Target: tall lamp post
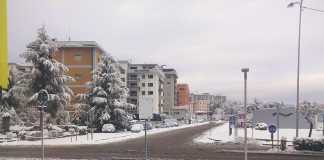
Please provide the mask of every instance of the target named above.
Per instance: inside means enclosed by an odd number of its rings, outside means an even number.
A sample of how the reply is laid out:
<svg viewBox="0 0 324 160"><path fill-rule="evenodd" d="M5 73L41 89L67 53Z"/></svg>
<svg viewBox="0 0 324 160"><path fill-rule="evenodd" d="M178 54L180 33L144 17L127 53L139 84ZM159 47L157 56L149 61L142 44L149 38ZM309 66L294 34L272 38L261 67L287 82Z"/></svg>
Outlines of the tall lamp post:
<svg viewBox="0 0 324 160"><path fill-rule="evenodd" d="M302 16L302 12L304 8L305 9L318 12L324 13L324 10L317 9L309 7L303 5L303 1L305 0L300 0L298 1L297 1L289 3L287 7L290 8L296 5L300 6L299 7L299 24L298 41L298 52L297 69L297 90L296 107L296 137L300 136L299 135L299 108L300 110L299 104L300 92L299 94L300 69L300 51L301 33Z"/></svg>
<svg viewBox="0 0 324 160"><path fill-rule="evenodd" d="M247 160L247 72L249 72L249 68L242 68L241 70L244 74L244 159Z"/></svg>
<svg viewBox="0 0 324 160"><path fill-rule="evenodd" d="M44 149L44 142L43 125L43 113L49 98L48 93L47 91L43 89L44 90L39 91L37 99L40 106L39 105L40 115L40 120L41 136L41 146L42 150L41 155L43 156L41 156L42 158L40 159L44 160L45 156Z"/></svg>
<svg viewBox="0 0 324 160"><path fill-rule="evenodd" d="M289 3L287 7L292 7L297 4L299 5L299 23L298 40L298 48L297 65L297 86L296 109L296 137L300 136L299 135L299 103L300 91L299 93L300 81L300 50L301 32L301 28L302 14L303 4L303 0L299 0L301 1L293 2Z"/></svg>

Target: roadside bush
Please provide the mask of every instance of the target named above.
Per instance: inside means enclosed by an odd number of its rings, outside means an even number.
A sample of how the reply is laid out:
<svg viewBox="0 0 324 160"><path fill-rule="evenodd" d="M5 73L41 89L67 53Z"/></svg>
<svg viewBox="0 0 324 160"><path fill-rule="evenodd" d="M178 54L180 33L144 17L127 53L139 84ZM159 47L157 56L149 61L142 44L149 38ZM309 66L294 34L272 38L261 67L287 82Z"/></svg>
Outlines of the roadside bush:
<svg viewBox="0 0 324 160"><path fill-rule="evenodd" d="M293 141L293 145L296 150L305 150L316 151L320 151L324 149L324 139L321 140L308 138L295 138Z"/></svg>

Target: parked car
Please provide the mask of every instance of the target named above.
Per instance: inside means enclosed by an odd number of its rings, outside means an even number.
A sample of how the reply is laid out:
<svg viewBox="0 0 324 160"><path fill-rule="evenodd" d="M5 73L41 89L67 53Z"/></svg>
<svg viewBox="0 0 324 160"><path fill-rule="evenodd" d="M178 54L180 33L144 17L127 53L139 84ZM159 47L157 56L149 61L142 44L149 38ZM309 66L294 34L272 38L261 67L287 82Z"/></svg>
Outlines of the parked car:
<svg viewBox="0 0 324 160"><path fill-rule="evenodd" d="M255 126L255 129L258 130L267 130L268 125L265 123L259 122L261 123L257 123Z"/></svg>
<svg viewBox="0 0 324 160"><path fill-rule="evenodd" d="M165 118L164 123L167 127L174 127L179 126L179 125L176 119L166 119Z"/></svg>

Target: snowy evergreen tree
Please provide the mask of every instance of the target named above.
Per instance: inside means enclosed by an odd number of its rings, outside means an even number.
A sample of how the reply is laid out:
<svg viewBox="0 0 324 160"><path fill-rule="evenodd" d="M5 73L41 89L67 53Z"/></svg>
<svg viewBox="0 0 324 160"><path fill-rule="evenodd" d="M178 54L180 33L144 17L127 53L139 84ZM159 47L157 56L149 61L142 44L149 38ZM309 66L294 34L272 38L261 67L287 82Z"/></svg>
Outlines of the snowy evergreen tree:
<svg viewBox="0 0 324 160"><path fill-rule="evenodd" d="M89 83L90 90L89 93L85 94L78 95L78 99L82 100L83 103L78 105L79 111L79 116L87 112L91 120L93 119L91 123L99 130L100 130L104 123L111 123L115 125L117 129L126 128L128 124L128 116L125 109L135 106L126 102L122 100L126 98L128 91L127 86L122 86L122 82L118 68L119 64L115 62L113 58L105 55L101 57L100 62L96 68L93 72L93 81ZM84 120L86 118L79 118L80 121Z"/></svg>
<svg viewBox="0 0 324 160"><path fill-rule="evenodd" d="M55 40L51 39L47 33L44 26L38 30L37 39L27 45L27 49L21 56L25 58L25 62L32 65L32 71L24 74L21 81L19 85L25 89L25 96L29 97L29 105L36 106L37 102L38 92L43 89L47 90L49 94L49 101L47 105L46 112L50 114L51 118L56 119L61 113L63 115L64 107L69 104L70 98L73 93L71 89L66 85L74 80L72 77L66 75L68 68L64 64L60 63L53 58L53 55L57 49L57 45ZM57 123L54 120L53 123Z"/></svg>
<svg viewBox="0 0 324 160"><path fill-rule="evenodd" d="M21 122L21 120L18 115L17 116L16 110L19 109L21 100L22 93L18 86L16 86L16 84L18 80L19 74L17 70L13 69L12 68L9 72L9 80L8 89L6 90L2 90L1 88L0 105L0 118L1 118L3 122L8 120L8 125L11 124L16 124Z"/></svg>

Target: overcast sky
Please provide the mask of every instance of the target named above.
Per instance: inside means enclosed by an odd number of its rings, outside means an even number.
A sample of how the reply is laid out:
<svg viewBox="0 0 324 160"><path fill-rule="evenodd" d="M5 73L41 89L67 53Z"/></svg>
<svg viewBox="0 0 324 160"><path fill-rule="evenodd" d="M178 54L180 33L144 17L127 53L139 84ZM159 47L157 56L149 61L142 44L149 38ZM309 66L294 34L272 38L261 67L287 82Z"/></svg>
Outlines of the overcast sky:
<svg viewBox="0 0 324 160"><path fill-rule="evenodd" d="M256 98L266 101L282 101L294 104L296 97L296 74L298 23L298 8L286 8L290 0L8 0L9 62L24 62L18 55L24 51L26 44L35 38L37 28L45 24L50 35L60 40L67 40L69 36L74 40L91 40L96 41L106 50L119 60L129 60L133 63L153 63L164 64L177 70L179 77L178 82L189 84L192 92L208 92L225 95L232 99L241 100L243 92L243 75L240 70L243 67L249 67L250 71L248 75L248 95L250 100ZM324 103L324 13L320 13L307 10L303 12L301 52L301 99ZM324 0L305 0L305 6L324 9Z"/></svg>

